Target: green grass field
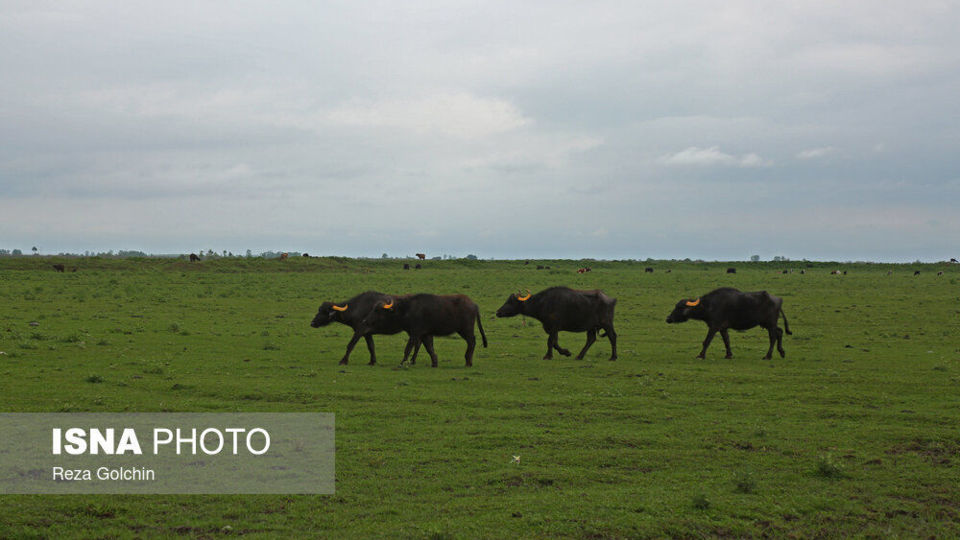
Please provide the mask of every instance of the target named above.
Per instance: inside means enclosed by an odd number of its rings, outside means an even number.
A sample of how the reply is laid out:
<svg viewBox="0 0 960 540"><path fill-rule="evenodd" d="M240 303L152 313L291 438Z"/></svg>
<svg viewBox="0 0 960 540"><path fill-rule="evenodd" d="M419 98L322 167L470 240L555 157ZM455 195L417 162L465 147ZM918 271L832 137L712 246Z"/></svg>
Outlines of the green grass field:
<svg viewBox="0 0 960 540"><path fill-rule="evenodd" d="M960 267L939 265L549 261L532 262L426 261L424 270L403 271L400 261L226 259L199 263L159 259L131 260L23 257L0 259L0 400L3 412L312 411L336 413L336 494L327 496L0 496L0 537L313 536L343 538L413 538L814 536L959 537L960 531ZM338 366L351 330L341 324L315 330L308 325L322 300L341 301L367 289L395 292L467 293L480 305L490 347L477 349L473 368L464 368L462 339L437 338L440 368L432 369L422 351L417 366L397 368L406 336L376 336L379 365L370 368L362 340L347 366ZM537 291L552 285L602 289L616 299L620 359L609 363L609 341L600 338L583 361L562 357L542 361L547 337L534 319L494 319L493 313L518 287ZM722 340L715 339L704 361L695 359L707 327L698 321L668 326L664 319L679 299L703 294L720 285L781 295L793 335L783 337L787 358L763 361L768 339L762 329L730 334L735 359L724 360ZM585 335L561 333L560 345L577 352ZM54 262L66 262L68 273L53 272ZM575 268L587 265L594 271L578 276Z"/></svg>

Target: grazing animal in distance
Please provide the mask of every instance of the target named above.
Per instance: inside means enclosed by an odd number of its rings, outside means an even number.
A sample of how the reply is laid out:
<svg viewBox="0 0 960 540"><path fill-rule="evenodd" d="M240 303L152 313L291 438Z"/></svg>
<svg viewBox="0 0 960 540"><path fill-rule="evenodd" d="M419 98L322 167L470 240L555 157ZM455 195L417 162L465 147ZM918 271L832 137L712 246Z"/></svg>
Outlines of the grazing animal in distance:
<svg viewBox="0 0 960 540"><path fill-rule="evenodd" d="M302 257L307 258L309 258L310 257L308 253L304 253L303 252Z"/></svg>
<svg viewBox="0 0 960 540"><path fill-rule="evenodd" d="M708 326L708 332L697 358L703 359L710 343L716 333L720 331L726 350L726 358L732 358L728 329L743 331L759 326L768 331L770 346L764 358L769 361L775 344L781 357L785 356L782 341L783 330L777 326L779 316L783 317L786 334L792 334L782 307L782 299L764 291L754 292L742 292L733 288L718 288L696 299L684 299L679 301L666 320L667 324L681 323L691 319L704 321Z"/></svg>
<svg viewBox="0 0 960 540"><path fill-rule="evenodd" d="M426 255L422 253L417 253L416 256L417 257L421 260L425 260Z"/></svg>
<svg viewBox="0 0 960 540"><path fill-rule="evenodd" d="M950 261L952 263L958 263L958 260L955 258L951 258Z"/></svg>
<svg viewBox="0 0 960 540"><path fill-rule="evenodd" d="M539 270L541 270L545 268L541 265L537 265L536 269Z"/></svg>
<svg viewBox="0 0 960 540"><path fill-rule="evenodd" d="M650 267L646 267L644 270L645 273L652 273L654 272L654 268Z"/></svg>
<svg viewBox="0 0 960 540"><path fill-rule="evenodd" d="M919 276L920 275L920 271L918 270L916 271L915 271L913 275L915 276Z"/></svg>
<svg viewBox="0 0 960 540"><path fill-rule="evenodd" d="M736 268L732 267L730 267L726 269L726 273L729 274L735 274L736 272Z"/></svg>
<svg viewBox="0 0 960 540"><path fill-rule="evenodd" d="M196 262L201 260L201 258L197 255L193 253L191 253L189 257L190 262Z"/></svg>
<svg viewBox="0 0 960 540"><path fill-rule="evenodd" d="M570 356L571 352L560 347L558 341L558 332L587 332L586 343L576 358L580 361L595 341L599 330L606 332L599 337L607 337L610 341L612 350L610 361L617 359L616 345L617 336L613 324L616 299L608 296L600 290L575 290L565 287L551 287L535 294L511 294L506 301L496 312L496 317L512 317L518 315L528 316L539 320L548 336L545 360L552 359L553 349L565 356Z"/></svg>
<svg viewBox="0 0 960 540"><path fill-rule="evenodd" d="M404 263L403 265L403 269L405 270L409 270L410 269L410 265L408 263Z"/></svg>
<svg viewBox="0 0 960 540"><path fill-rule="evenodd" d="M414 268L415 269L422 269L422 265L418 263L417 263Z"/></svg>
<svg viewBox="0 0 960 540"><path fill-rule="evenodd" d="M370 355L369 365L376 364L375 348L373 338L374 334L393 335L403 330L400 326L387 321L382 324L365 328L362 332L359 328L363 319L374 307L378 303L390 298L388 295L374 291L368 291L353 297L342 303L323 302L311 323L312 328L319 328L328 325L333 322L344 324L352 328L354 332L347 346L346 351L339 364L346 365L352 350L361 337L365 339Z"/></svg>
<svg viewBox="0 0 960 540"><path fill-rule="evenodd" d="M578 274L582 274L586 273L586 269L584 268L579 268L577 271Z"/></svg>
<svg viewBox="0 0 960 540"><path fill-rule="evenodd" d="M289 253L285 252L284 252L280 254L280 260L287 260L289 257Z"/></svg>
<svg viewBox="0 0 960 540"><path fill-rule="evenodd" d="M943 271L939 271L937 274L937 276L943 276Z"/></svg>
<svg viewBox="0 0 960 540"><path fill-rule="evenodd" d="M592 268L590 267L586 267L585 270L585 272L591 272L592 270Z"/></svg>
<svg viewBox="0 0 960 540"><path fill-rule="evenodd" d="M465 366L471 367L476 343L474 324L479 328L484 348L488 345L477 304L465 295L437 295L422 293L402 297L397 297L378 302L361 323L360 332L383 325L398 326L408 333L408 339L401 364L403 365L412 351L411 364L415 364L417 354L422 343L431 358L433 368L438 367L438 357L433 346L433 336L444 336L456 333L466 341Z"/></svg>
<svg viewBox="0 0 960 540"><path fill-rule="evenodd" d="M78 268L78 267L75 266L71 268L71 272L77 272Z"/></svg>
<svg viewBox="0 0 960 540"><path fill-rule="evenodd" d="M62 264L53 264L52 266L55 270L57 272L65 272L65 266Z"/></svg>

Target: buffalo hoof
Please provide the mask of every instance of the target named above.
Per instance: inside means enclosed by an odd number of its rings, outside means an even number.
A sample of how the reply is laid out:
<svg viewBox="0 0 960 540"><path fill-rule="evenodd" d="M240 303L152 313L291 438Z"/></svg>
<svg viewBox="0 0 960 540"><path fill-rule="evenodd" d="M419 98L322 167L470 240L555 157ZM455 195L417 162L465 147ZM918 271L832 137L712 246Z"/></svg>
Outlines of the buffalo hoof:
<svg viewBox="0 0 960 540"><path fill-rule="evenodd" d="M345 358L340 361L339 361L338 365L346 365L348 364L348 360Z"/></svg>
<svg viewBox="0 0 960 540"><path fill-rule="evenodd" d="M468 361L467 363L466 361L465 367L472 367L472 362Z"/></svg>
<svg viewBox="0 0 960 540"><path fill-rule="evenodd" d="M767 355L762 359L766 360L770 360L772 359L772 355L768 355L770 354Z"/></svg>
<svg viewBox="0 0 960 540"><path fill-rule="evenodd" d="M701 353L696 356L696 359L705 359L705 355Z"/></svg>
<svg viewBox="0 0 960 540"><path fill-rule="evenodd" d="M785 351L781 351L783 350L779 351L778 351L781 357L781 358L785 358Z"/></svg>
<svg viewBox="0 0 960 540"><path fill-rule="evenodd" d="M730 353L728 353L725 357L725 359L732 359L733 357L734 356Z"/></svg>
<svg viewBox="0 0 960 540"><path fill-rule="evenodd" d="M546 360L552 360L552 355L546 355L541 359Z"/></svg>
<svg viewBox="0 0 960 540"><path fill-rule="evenodd" d="M609 359L609 361L613 361L617 360L617 356L611 356Z"/></svg>
<svg viewBox="0 0 960 540"><path fill-rule="evenodd" d="M371 360L367 365L371 366L376 365L376 361L375 360Z"/></svg>
<svg viewBox="0 0 960 540"><path fill-rule="evenodd" d="M571 356L571 354L569 350L564 349L560 349L558 352L562 355L567 357Z"/></svg>

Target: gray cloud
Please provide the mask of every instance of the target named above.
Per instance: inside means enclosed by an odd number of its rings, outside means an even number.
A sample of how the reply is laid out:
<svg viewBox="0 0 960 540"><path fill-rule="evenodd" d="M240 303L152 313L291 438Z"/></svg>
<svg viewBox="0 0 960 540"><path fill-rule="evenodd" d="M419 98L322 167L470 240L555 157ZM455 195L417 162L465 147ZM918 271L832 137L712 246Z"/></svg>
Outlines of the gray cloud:
<svg viewBox="0 0 960 540"><path fill-rule="evenodd" d="M547 256L744 258L752 254L829 258L941 259L952 255L960 223L945 201L956 200L960 180L955 96L960 88L960 39L954 29L959 9L944 3L893 4L812 2L789 6L750 2L682 2L577 4L435 3L322 4L291 2L245 4L94 1L75 6L34 2L6 7L0 15L0 223L7 249L35 245L57 250L143 249L153 251L280 249L355 255L425 251L505 257Z"/></svg>

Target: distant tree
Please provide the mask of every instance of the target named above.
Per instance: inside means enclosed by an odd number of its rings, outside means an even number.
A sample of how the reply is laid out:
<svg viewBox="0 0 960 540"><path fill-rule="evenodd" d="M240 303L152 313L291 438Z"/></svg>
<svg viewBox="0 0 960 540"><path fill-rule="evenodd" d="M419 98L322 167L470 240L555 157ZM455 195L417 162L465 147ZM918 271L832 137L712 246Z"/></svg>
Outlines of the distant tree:
<svg viewBox="0 0 960 540"><path fill-rule="evenodd" d="M6 256L10 255L10 250L4 249L0 249L0 256Z"/></svg>
<svg viewBox="0 0 960 540"><path fill-rule="evenodd" d="M22 255L22 251L19 249L13 249L12 251L12 255L15 256L20 256Z"/></svg>
<svg viewBox="0 0 960 540"><path fill-rule="evenodd" d="M476 255L472 254L468 254L465 258L465 259L472 260L477 260L478 258Z"/></svg>
<svg viewBox="0 0 960 540"><path fill-rule="evenodd" d="M253 255L252 256L252 251L249 249L247 249L246 252L246 256L247 258L251 258Z"/></svg>
<svg viewBox="0 0 960 540"><path fill-rule="evenodd" d="M751 255L750 260L752 262L759 262L760 260L760 256L758 255Z"/></svg>
<svg viewBox="0 0 960 540"><path fill-rule="evenodd" d="M223 250L223 256L226 257L228 252L226 251L228 250Z"/></svg>
<svg viewBox="0 0 960 540"><path fill-rule="evenodd" d="M38 254L38 249L35 245L33 248L32 246L32 250L35 256L36 255Z"/></svg>
<svg viewBox="0 0 960 540"><path fill-rule="evenodd" d="M381 257L383 259L387 259L389 258L387 253L383 253Z"/></svg>

